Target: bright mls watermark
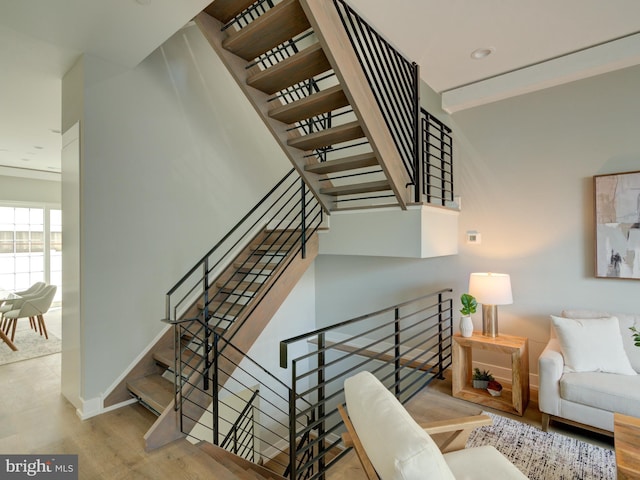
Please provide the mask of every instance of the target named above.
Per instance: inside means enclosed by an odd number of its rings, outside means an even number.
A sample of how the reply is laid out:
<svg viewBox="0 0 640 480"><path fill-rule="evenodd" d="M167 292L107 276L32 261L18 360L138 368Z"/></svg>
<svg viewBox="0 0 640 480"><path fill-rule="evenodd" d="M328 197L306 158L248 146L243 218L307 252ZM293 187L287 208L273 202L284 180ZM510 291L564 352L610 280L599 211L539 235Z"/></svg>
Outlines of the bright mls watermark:
<svg viewBox="0 0 640 480"><path fill-rule="evenodd" d="M0 455L0 479L4 480L33 479L64 480L78 480L78 455Z"/></svg>

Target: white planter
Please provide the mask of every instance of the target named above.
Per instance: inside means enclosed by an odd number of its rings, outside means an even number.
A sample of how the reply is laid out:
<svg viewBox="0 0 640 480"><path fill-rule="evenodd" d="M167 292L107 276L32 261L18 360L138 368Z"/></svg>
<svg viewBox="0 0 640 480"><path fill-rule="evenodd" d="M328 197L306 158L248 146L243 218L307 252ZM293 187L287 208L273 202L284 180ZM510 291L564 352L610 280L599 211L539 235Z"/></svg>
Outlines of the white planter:
<svg viewBox="0 0 640 480"><path fill-rule="evenodd" d="M473 333L473 327L474 329L473 323L470 316L462 316L460 320L460 324L459 326L460 332L463 337L471 337Z"/></svg>

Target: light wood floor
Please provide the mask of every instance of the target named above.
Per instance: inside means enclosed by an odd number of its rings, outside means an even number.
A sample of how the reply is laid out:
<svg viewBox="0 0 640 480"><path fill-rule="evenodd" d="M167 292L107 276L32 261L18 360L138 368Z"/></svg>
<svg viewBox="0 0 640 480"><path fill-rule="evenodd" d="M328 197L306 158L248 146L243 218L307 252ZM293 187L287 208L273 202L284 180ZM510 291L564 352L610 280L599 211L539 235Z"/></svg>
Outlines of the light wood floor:
<svg viewBox="0 0 640 480"><path fill-rule="evenodd" d="M233 478L202 452L184 440L150 453L145 452L142 436L156 418L140 405L133 405L84 421L78 418L73 407L60 395L60 353L31 360L0 366L1 403L0 418L0 452L6 454L55 454L70 453L79 455L80 479L214 479ZM480 406L451 397L451 380L433 381L431 386L412 399L407 407L419 423L479 413L482 409ZM357 480L363 478L355 456L351 452L330 475L331 479L344 478ZM611 448L611 440L580 431L554 426L554 430ZM540 426L540 415L535 404L530 404L523 420Z"/></svg>

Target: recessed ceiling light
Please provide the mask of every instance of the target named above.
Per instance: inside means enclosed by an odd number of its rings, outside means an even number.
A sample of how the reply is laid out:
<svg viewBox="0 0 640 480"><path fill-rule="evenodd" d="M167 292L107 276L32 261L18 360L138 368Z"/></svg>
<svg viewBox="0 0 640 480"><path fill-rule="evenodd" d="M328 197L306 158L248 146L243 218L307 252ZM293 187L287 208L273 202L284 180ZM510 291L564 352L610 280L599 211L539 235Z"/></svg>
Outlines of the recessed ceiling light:
<svg viewBox="0 0 640 480"><path fill-rule="evenodd" d="M471 58L477 60L483 59L487 57L492 54L495 50L493 47L485 47L483 48L479 48L475 50L471 53Z"/></svg>
<svg viewBox="0 0 640 480"><path fill-rule="evenodd" d="M33 147L33 148L38 150L42 150L44 147L36 145L36 146Z"/></svg>

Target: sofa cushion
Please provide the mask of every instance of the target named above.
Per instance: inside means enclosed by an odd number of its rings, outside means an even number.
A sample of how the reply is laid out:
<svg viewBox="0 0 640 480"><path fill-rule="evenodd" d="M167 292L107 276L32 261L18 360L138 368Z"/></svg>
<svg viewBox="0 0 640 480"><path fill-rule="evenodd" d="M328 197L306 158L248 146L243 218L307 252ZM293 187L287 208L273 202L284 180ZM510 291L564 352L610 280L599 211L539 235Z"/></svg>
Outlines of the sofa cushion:
<svg viewBox="0 0 640 480"><path fill-rule="evenodd" d="M623 344L619 320L615 317L609 317L592 319L572 319L551 315L552 323L558 336L565 362L566 371L583 372L606 372L627 375L637 375L626 354Z"/></svg>
<svg viewBox="0 0 640 480"><path fill-rule="evenodd" d="M361 442L376 471L382 480L401 479L417 479L422 478L455 480L438 447L428 434L417 424L403 406L383 384L369 372L361 372L347 379L344 384L346 401L349 416Z"/></svg>
<svg viewBox="0 0 640 480"><path fill-rule="evenodd" d="M618 412L640 418L640 375L632 376L623 376L609 373L591 372L584 373L565 373L560 380L560 396L565 400L589 406L611 412Z"/></svg>
<svg viewBox="0 0 640 480"><path fill-rule="evenodd" d="M561 316L569 318L599 318L613 316L618 318L624 348L628 358L632 366L637 373L640 373L640 347L635 347L632 332L628 329L634 325L640 328L640 315L618 313L612 314L605 312L586 310L564 310ZM554 329L552 324L551 333L552 337L556 336Z"/></svg>

